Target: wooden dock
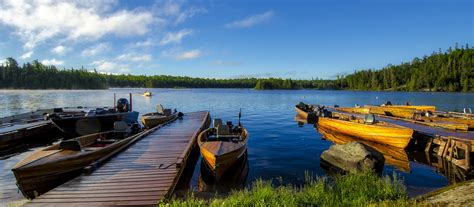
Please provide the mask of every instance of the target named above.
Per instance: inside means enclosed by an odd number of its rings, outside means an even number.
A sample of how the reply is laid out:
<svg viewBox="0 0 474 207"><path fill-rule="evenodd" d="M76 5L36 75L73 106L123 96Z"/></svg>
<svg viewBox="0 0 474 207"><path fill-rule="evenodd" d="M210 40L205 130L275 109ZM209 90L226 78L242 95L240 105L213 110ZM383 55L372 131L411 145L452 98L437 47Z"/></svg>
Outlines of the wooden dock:
<svg viewBox="0 0 474 207"><path fill-rule="evenodd" d="M208 111L185 113L182 120L177 120L160 128L151 129L149 133L140 140L111 159L89 175L84 174L50 191L31 201L28 205L39 206L92 206L129 205L156 205L159 200L169 197L173 192L183 170L192 148L196 146L196 139L200 131L208 127L210 122L210 116Z"/></svg>

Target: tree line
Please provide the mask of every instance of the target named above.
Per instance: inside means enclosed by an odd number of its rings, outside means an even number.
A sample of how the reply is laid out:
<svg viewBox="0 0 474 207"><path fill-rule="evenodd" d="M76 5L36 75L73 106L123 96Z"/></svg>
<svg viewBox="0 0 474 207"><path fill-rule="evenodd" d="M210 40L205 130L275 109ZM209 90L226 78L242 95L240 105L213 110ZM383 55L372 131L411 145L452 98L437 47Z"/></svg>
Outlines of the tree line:
<svg viewBox="0 0 474 207"><path fill-rule="evenodd" d="M89 71L83 68L77 69L59 69L54 66L46 66L36 60L20 66L14 58L7 58L5 63L0 66L0 88L31 89L105 89L111 87L179 88L254 88L259 90L272 89L336 89L365 90L430 91L474 91L474 49L466 45L460 47L456 46L445 51L434 52L429 56L421 58L415 58L411 61L397 65L389 65L379 70L370 69L360 70L346 76L338 76L336 80L326 79L298 80L274 78L253 78L231 79L197 78L160 75L151 76L141 75L119 75L99 73L95 70Z"/></svg>

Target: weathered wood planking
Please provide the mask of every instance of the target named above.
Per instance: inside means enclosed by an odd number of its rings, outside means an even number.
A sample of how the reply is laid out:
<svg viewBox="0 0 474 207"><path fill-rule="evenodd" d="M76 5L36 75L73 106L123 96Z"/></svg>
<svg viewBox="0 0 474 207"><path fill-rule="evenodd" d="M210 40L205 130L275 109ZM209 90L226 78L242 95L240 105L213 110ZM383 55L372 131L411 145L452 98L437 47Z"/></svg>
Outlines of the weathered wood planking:
<svg viewBox="0 0 474 207"><path fill-rule="evenodd" d="M90 175L82 175L54 189L31 201L28 205L39 206L79 206L142 205L155 205L158 201L171 195L177 182L184 168L191 149L195 146L196 139L200 131L208 127L210 118L209 111L186 113L182 120L178 120L153 132L110 160Z"/></svg>

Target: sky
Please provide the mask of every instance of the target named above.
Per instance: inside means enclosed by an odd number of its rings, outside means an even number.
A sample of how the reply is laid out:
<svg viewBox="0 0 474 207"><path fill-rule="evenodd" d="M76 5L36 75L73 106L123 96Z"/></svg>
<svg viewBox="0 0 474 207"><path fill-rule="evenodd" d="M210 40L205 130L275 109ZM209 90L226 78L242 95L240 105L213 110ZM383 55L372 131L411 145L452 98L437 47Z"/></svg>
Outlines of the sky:
<svg viewBox="0 0 474 207"><path fill-rule="evenodd" d="M410 61L415 57L422 57L440 49L445 50L456 45L474 45L474 0L292 0L242 0L238 1L214 0L175 1L167 0L141 0L137 1L105 0L0 0L0 61L11 56L21 63L37 60L47 65L55 65L60 68L84 68L106 73L143 75L165 75L218 78L277 77L298 79L329 78L363 69L379 69L387 65Z"/></svg>

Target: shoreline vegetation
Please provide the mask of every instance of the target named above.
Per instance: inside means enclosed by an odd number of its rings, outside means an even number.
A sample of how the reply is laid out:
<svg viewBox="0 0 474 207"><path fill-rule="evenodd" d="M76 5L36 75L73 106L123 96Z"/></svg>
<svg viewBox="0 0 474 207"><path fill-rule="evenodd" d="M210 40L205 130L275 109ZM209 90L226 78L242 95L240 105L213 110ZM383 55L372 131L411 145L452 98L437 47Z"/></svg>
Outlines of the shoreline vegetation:
<svg viewBox="0 0 474 207"><path fill-rule="evenodd" d="M401 182L394 173L393 179L388 176L381 177L377 174L373 172L365 172L356 174L336 175L330 178L325 176L316 178L306 175L304 186L299 187L288 185L275 186L269 181L256 180L250 188L232 191L229 195L222 197L217 196L209 199L199 198L191 194L184 198L174 198L170 200L160 202L158 206L367 206L371 205L378 206L409 206L416 205L416 201L409 198L402 180Z"/></svg>
<svg viewBox="0 0 474 207"><path fill-rule="evenodd" d="M54 66L46 66L36 60L19 66L18 62L12 58L7 58L5 63L0 66L0 88L5 89L97 89L118 88L253 88L259 90L286 89L317 89L321 90L328 89L336 90L413 91L436 91L459 92L474 92L474 47L464 46L460 48L456 45L454 49L450 48L444 52L440 50L422 58L415 58L409 62L396 65L389 65L379 70L369 69L359 70L347 75L339 75L335 80L329 79L295 80L290 79L268 78L222 79L184 77L160 75L151 76L141 75L120 75L99 73L95 69L91 71L84 69L59 69Z"/></svg>

